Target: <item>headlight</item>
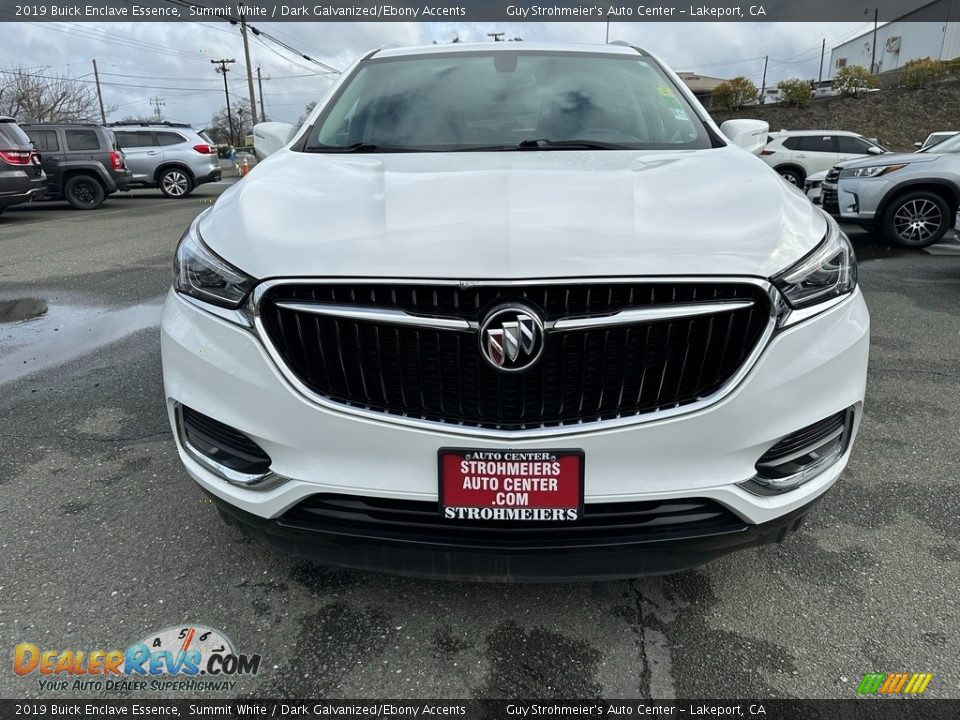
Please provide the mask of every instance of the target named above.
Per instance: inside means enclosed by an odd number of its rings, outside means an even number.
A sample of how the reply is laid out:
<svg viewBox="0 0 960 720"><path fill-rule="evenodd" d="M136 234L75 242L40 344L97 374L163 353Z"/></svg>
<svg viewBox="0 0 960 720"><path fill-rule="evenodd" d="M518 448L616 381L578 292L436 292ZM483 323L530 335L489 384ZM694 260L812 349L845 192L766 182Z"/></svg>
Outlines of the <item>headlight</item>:
<svg viewBox="0 0 960 720"><path fill-rule="evenodd" d="M894 164L890 165L880 165L857 168L850 168L842 169L840 173L840 178L870 178L885 175L900 169L906 166L906 164Z"/></svg>
<svg viewBox="0 0 960 720"><path fill-rule="evenodd" d="M215 254L203 244L195 221L182 236L175 255L173 270L173 283L175 290L203 301L227 308L237 309L257 281L231 265Z"/></svg>
<svg viewBox="0 0 960 720"><path fill-rule="evenodd" d="M773 282L793 310L805 308L851 292L855 289L857 281L857 266L854 251L846 236L832 219L828 217L828 228L826 237L814 250L794 265L773 278Z"/></svg>

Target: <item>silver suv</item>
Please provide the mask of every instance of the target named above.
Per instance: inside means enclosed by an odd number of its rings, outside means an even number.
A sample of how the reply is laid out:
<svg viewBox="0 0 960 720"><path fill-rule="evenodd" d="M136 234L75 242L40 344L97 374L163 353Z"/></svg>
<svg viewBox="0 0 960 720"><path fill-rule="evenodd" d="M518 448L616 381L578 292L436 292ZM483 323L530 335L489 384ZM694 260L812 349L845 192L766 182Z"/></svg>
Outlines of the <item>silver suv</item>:
<svg viewBox="0 0 960 720"><path fill-rule="evenodd" d="M823 209L840 221L878 230L889 243L903 247L920 248L937 243L954 224L954 218L960 203L960 134L925 150L909 154L891 154L839 163L830 170L822 184L821 201Z"/></svg>
<svg viewBox="0 0 960 720"><path fill-rule="evenodd" d="M132 175L131 186L158 187L165 196L173 198L186 197L197 185L220 180L221 172L216 145L206 136L184 123L161 122L148 124L134 123L111 123Z"/></svg>

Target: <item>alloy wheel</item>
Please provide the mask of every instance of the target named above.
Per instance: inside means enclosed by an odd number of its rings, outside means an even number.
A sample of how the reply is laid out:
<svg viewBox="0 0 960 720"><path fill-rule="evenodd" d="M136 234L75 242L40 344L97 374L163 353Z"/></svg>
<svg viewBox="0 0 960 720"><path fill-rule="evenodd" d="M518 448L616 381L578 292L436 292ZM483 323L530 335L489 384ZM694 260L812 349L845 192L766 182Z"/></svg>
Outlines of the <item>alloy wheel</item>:
<svg viewBox="0 0 960 720"><path fill-rule="evenodd" d="M179 197L185 195L189 186L189 180L185 174L179 171L171 171L164 174L162 181L162 186L164 191L170 196Z"/></svg>
<svg viewBox="0 0 960 720"><path fill-rule="evenodd" d="M92 204L96 199L96 195L93 189L89 183L85 182L76 185L73 189L73 196L80 202L84 204Z"/></svg>
<svg viewBox="0 0 960 720"><path fill-rule="evenodd" d="M900 238L909 243L924 243L934 236L940 228L943 221L942 213L936 203L926 199L920 198L908 201L898 208L894 215L893 222L895 231Z"/></svg>

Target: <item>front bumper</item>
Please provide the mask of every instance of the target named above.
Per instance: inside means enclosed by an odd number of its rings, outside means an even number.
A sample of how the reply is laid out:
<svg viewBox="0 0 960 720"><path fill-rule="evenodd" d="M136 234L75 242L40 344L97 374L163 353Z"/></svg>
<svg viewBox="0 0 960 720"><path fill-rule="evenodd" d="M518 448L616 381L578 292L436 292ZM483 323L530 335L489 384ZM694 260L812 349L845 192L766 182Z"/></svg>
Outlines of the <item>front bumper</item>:
<svg viewBox="0 0 960 720"><path fill-rule="evenodd" d="M824 210L840 222L856 223L869 225L876 221L879 207L882 200L892 186L890 180L880 177L878 178L845 178L839 182L824 182L821 187L821 204Z"/></svg>
<svg viewBox="0 0 960 720"><path fill-rule="evenodd" d="M542 579L564 575L562 559L547 560L541 552L508 560L483 560L484 551L452 554L450 549L430 550L428 559L404 560L399 548L372 550L373 542L343 541L288 531L274 522L300 501L319 493L431 501L438 499L437 449L448 446L500 449L581 448L585 454L585 500L586 504L703 497L728 508L750 526L744 536L690 539L677 546L612 547L583 553L584 563L593 564L599 575L633 575L682 568L738 547L773 540L837 480L850 454L793 492L763 497L738 485L753 476L758 458L784 436L853 405L855 434L864 397L869 338L869 316L859 289L852 296L821 314L777 333L740 385L716 404L687 414L625 426L516 439L486 436L481 429L468 437L436 428L412 427L342 412L310 402L287 383L254 333L202 310L171 291L164 308L161 338L167 403L172 424L178 401L245 433L271 456L273 472L289 480L259 491L229 484L207 470L179 447L181 458L192 477L223 506L228 518L245 529L301 554L310 554L335 563L419 573L425 563L429 574L457 575L452 560L465 560L464 577L531 574ZM626 569L614 570L616 557Z"/></svg>
<svg viewBox="0 0 960 720"><path fill-rule="evenodd" d="M668 540L604 543L570 543L545 547L468 542L454 540L440 541L410 536L402 539L350 532L334 527L304 528L283 518L265 519L244 511L213 495L214 501L224 521L249 536L291 554L328 564L422 578L474 581L526 582L592 581L665 574L686 570L740 549L783 541L789 532L798 529L813 501L765 523L743 526L735 530L713 534L681 534Z"/></svg>

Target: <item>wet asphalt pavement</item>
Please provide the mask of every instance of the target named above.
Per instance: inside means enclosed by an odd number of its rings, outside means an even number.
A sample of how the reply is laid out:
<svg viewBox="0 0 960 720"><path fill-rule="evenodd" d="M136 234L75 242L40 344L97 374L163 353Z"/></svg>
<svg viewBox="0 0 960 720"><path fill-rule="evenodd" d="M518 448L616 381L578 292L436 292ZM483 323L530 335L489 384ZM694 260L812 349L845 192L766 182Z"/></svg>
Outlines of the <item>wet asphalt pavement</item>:
<svg viewBox="0 0 960 720"><path fill-rule="evenodd" d="M859 231L852 235L862 262L860 278L872 315L872 355L865 417L851 463L839 482L786 544L743 551L688 573L626 582L533 586L425 582L311 565L251 542L221 522L213 507L180 467L164 413L157 323L173 250L183 228L224 186L203 186L188 201L168 201L149 191L112 199L96 212L74 212L59 204L8 210L0 219L0 654L0 697L40 697L36 675L20 679L9 670L14 645L26 641L57 649L123 648L152 631L189 622L222 629L241 651L265 657L259 676L244 678L226 695L395 698L546 697L851 697L865 672L933 672L928 697L960 697L960 532L960 249L955 242L929 252L890 251Z"/></svg>

